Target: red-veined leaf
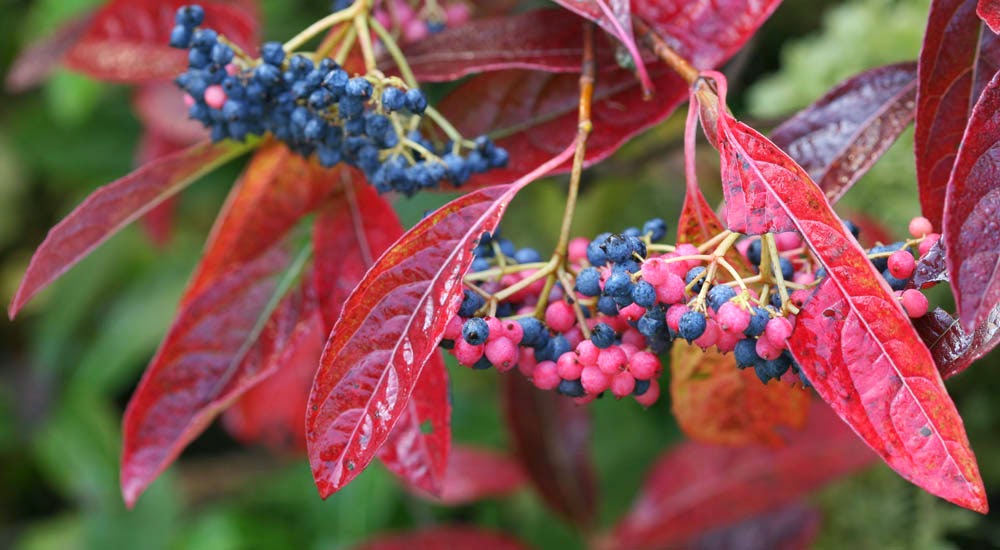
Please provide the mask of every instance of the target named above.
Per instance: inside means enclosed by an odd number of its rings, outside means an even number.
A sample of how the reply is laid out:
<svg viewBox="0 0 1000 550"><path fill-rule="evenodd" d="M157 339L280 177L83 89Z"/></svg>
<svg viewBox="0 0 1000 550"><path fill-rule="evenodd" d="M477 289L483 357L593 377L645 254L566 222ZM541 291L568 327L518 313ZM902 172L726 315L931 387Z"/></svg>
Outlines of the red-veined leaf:
<svg viewBox="0 0 1000 550"><path fill-rule="evenodd" d="M811 548L819 532L822 518L820 511L802 501L776 510L771 510L736 524L702 534L688 543L691 550L797 550Z"/></svg>
<svg viewBox="0 0 1000 550"><path fill-rule="evenodd" d="M939 308L914 321L917 331L930 350L943 378L949 378L963 371L979 358L985 355L1000 344L1000 306L996 306L991 312L987 320L970 335L962 327L959 321L943 310Z"/></svg>
<svg viewBox="0 0 1000 550"><path fill-rule="evenodd" d="M328 341L310 396L306 427L310 461L317 486L322 497L330 496L359 474L370 462L406 409L410 394L429 356L435 353L445 326L459 307L463 293L461 279L472 264L474 243L484 231L493 231L511 199L521 188L565 161L574 152L572 146L512 184L481 189L461 196L420 221L377 260L348 299Z"/></svg>
<svg viewBox="0 0 1000 550"><path fill-rule="evenodd" d="M165 200L148 212L140 221L144 230L155 245L162 247L168 243L172 233L174 213L177 203L178 196L174 196ZM142 136L136 155L136 165L140 166L182 150L190 144L186 143L178 143L162 135L147 129Z"/></svg>
<svg viewBox="0 0 1000 550"><path fill-rule="evenodd" d="M90 24L80 39L67 53L65 61L69 67L101 80L129 83L142 83L153 80L170 80L188 68L186 52L169 47L169 35L174 26L174 14L179 7L189 4L189 0L112 0L97 11L91 19ZM256 50L258 25L250 12L240 5L205 1L205 27L213 28L228 39L251 53Z"/></svg>
<svg viewBox="0 0 1000 550"><path fill-rule="evenodd" d="M199 177L250 149L252 145L225 142L218 144L199 144L141 167L130 174L97 190L50 231L35 253L8 310L12 319L28 300L115 233L185 187Z"/></svg>
<svg viewBox="0 0 1000 550"><path fill-rule="evenodd" d="M915 149L918 187L923 214L931 220L935 227L941 227L947 185L971 110L983 89L1000 67L1000 41L992 32L984 32L984 26L975 13L976 0L933 0L931 6L927 27L919 61L917 103L915 126Z"/></svg>
<svg viewBox="0 0 1000 550"><path fill-rule="evenodd" d="M707 443L737 445L756 443L781 445L780 430L785 427L799 429L805 424L810 400L809 393L785 383L762 384L752 369L738 369L732 354L723 355L714 351L703 351L698 347L675 340L671 352L671 373L670 384L672 407L675 418L685 434L693 439Z"/></svg>
<svg viewBox="0 0 1000 550"><path fill-rule="evenodd" d="M122 492L127 505L131 507L144 490L217 415L248 389L267 376L289 358L281 356L287 349L294 353L298 347L286 345L304 320L308 329L321 328L314 296L294 294L284 297L301 272L309 255L301 254L293 261L282 242L252 261L235 266L203 290L184 301L174 323L146 371L125 412L121 475Z"/></svg>
<svg viewBox="0 0 1000 550"><path fill-rule="evenodd" d="M453 550L464 549L487 550L526 550L525 546L513 539L505 535L479 529L474 527L444 526L438 526L422 530L397 534L383 535L373 540L354 547L354 550Z"/></svg>
<svg viewBox="0 0 1000 550"><path fill-rule="evenodd" d="M692 95L686 121L684 139L684 158L686 190L682 210L678 219L677 242L700 244L707 241L725 229L715 212L708 203L703 194L698 183L696 158L697 146L696 142L698 113L695 97Z"/></svg>
<svg viewBox="0 0 1000 550"><path fill-rule="evenodd" d="M464 445L452 446L448 461L448 467L441 495L432 500L450 506L463 505L494 497L506 495L522 487L527 480L522 469L516 461L507 454L492 450Z"/></svg>
<svg viewBox="0 0 1000 550"><path fill-rule="evenodd" d="M665 453L652 467L632 508L614 529L611 547L636 550L646 548L681 547L705 532L737 523L794 502L818 488L873 463L877 459L825 405L814 401L809 414L809 421L804 430L787 432L782 447L761 446L731 447L687 442Z"/></svg>
<svg viewBox="0 0 1000 550"><path fill-rule="evenodd" d="M187 145L209 138L209 133L201 123L189 118L183 99L183 92L173 84L156 82L143 85L138 88L133 99L134 112L138 115L147 132L154 132L172 141Z"/></svg>
<svg viewBox="0 0 1000 550"><path fill-rule="evenodd" d="M509 166L474 177L468 185L486 185L513 180L558 153L560 143L567 143L575 137L578 120L578 76L574 74L557 74L512 70L483 74L460 85L443 100L439 108L465 135L491 134L510 154ZM776 0L757 2L734 0L723 2L676 0L645 0L632 3L632 12L669 37L668 42L697 67L714 67L725 61L744 44L780 2ZM687 97L687 87L673 71L660 65L651 68L650 74L655 90L654 97L647 102L633 74L613 64L603 63L598 66L592 108L593 131L588 140L586 159L588 165L601 161L633 136L665 119ZM611 48L602 41L595 41L595 60L613 59ZM570 163L566 162L558 171L569 171Z"/></svg>
<svg viewBox="0 0 1000 550"><path fill-rule="evenodd" d="M890 289L810 177L790 157L757 132L719 109L718 128L723 160L722 179L726 188L740 188L730 182L739 177L751 181L760 197L754 200L769 207L745 218L756 227L763 226L755 216L782 216L787 229L797 230L828 274L798 315L789 347L811 384L842 418L896 471L915 484L954 503L982 512L987 508L982 481L960 417L934 365L933 359ZM716 79L721 104L725 106L726 78L715 72L707 74Z"/></svg>
<svg viewBox="0 0 1000 550"><path fill-rule="evenodd" d="M558 4L571 11L597 24L608 33L617 39L628 52L636 68L638 78L647 96L652 90L653 84L647 71L633 34L630 5L629 0L553 0Z"/></svg>
<svg viewBox="0 0 1000 550"><path fill-rule="evenodd" d="M431 354L416 383L406 409L378 452L378 457L386 467L409 485L432 495L442 495L447 484L451 443L449 383L446 366L440 351Z"/></svg>
<svg viewBox="0 0 1000 550"><path fill-rule="evenodd" d="M572 399L560 395L555 392L539 390L521 376L504 377L503 390L503 403L512 446L526 473L541 496L552 509L578 526L589 526L596 519L598 486L589 450L591 431L588 408L575 405Z"/></svg>
<svg viewBox="0 0 1000 550"><path fill-rule="evenodd" d="M977 14L989 27L995 33L1000 33L1000 0L979 0L977 7Z"/></svg>
<svg viewBox="0 0 1000 550"><path fill-rule="evenodd" d="M195 295L233 266L250 261L278 242L306 215L318 207L340 184L340 169L328 170L290 151L283 143L269 143L259 149L245 168L242 178L233 188L213 228L200 263L184 296Z"/></svg>
<svg viewBox="0 0 1000 550"><path fill-rule="evenodd" d="M917 64L908 62L871 69L838 84L819 100L794 116L773 131L769 138L809 173L815 183L819 185L831 202L835 202L854 185L895 141L912 121L915 111Z"/></svg>
<svg viewBox="0 0 1000 550"><path fill-rule="evenodd" d="M1000 301L1000 181L1000 72L985 88L974 108L954 164L946 195L943 228L948 272L960 319L967 332L982 324Z"/></svg>
<svg viewBox="0 0 1000 550"><path fill-rule="evenodd" d="M17 55L5 79L5 88L12 93L23 92L45 81L60 63L64 55L80 38L89 26L92 13L87 12L74 17L62 25L50 36L45 37L31 44Z"/></svg>

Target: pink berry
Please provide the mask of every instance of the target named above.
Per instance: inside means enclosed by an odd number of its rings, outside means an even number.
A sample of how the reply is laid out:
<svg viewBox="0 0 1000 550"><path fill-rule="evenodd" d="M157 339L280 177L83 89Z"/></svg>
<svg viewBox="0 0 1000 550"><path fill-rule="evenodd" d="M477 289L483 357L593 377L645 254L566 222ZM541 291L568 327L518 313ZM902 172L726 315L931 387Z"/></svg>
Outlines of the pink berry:
<svg viewBox="0 0 1000 550"><path fill-rule="evenodd" d="M666 318L667 324L670 329L676 332L679 330L679 322L681 317L690 310L687 305L680 304L676 304L668 308Z"/></svg>
<svg viewBox="0 0 1000 550"><path fill-rule="evenodd" d="M446 326L443 336L444 339L453 340L461 339L462 333L463 319L456 315L451 318Z"/></svg>
<svg viewBox="0 0 1000 550"><path fill-rule="evenodd" d="M587 339L588 340L582 340L575 348L578 357L578 361L585 366L596 366L597 364L600 349L595 346L591 340Z"/></svg>
<svg viewBox="0 0 1000 550"><path fill-rule="evenodd" d="M675 252L676 256L690 256L701 255L696 246L688 243L680 244L676 247ZM685 273L690 269L701 264L701 261L696 259L691 259L684 262L676 262L681 264L685 264Z"/></svg>
<svg viewBox="0 0 1000 550"><path fill-rule="evenodd" d="M559 332L566 332L575 325L576 319L573 307L565 301L557 301L549 304L545 311L545 322L548 327L554 331Z"/></svg>
<svg viewBox="0 0 1000 550"><path fill-rule="evenodd" d="M469 344L463 337L456 340L453 352L458 362L463 366L470 367L476 363L483 355L484 351L484 344L475 345Z"/></svg>
<svg viewBox="0 0 1000 550"><path fill-rule="evenodd" d="M544 390L551 390L557 387L561 380L557 371L556 363L552 361L542 361L535 366L532 377L532 381L537 388Z"/></svg>
<svg viewBox="0 0 1000 550"><path fill-rule="evenodd" d="M579 326L575 326L568 331L563 333L564 337L571 348L575 348L580 342L584 340L582 331Z"/></svg>
<svg viewBox="0 0 1000 550"><path fill-rule="evenodd" d="M580 378L583 367L578 361L577 355L573 352L565 352L557 359L557 371L560 377L561 378L567 380L576 380Z"/></svg>
<svg viewBox="0 0 1000 550"><path fill-rule="evenodd" d="M888 269L893 276L900 279L907 279L912 275L915 268L915 261L912 254L907 250L899 250L891 254L888 259Z"/></svg>
<svg viewBox="0 0 1000 550"><path fill-rule="evenodd" d="M580 264L587 256L587 248L589 244L589 239L582 237L578 237L570 240L568 247L568 261L572 264Z"/></svg>
<svg viewBox="0 0 1000 550"><path fill-rule="evenodd" d="M240 68L236 64L230 63L225 66L225 70L228 76L234 76L240 73Z"/></svg>
<svg viewBox="0 0 1000 550"><path fill-rule="evenodd" d="M919 291L914 289L909 289L902 292L901 303L908 315L912 318L917 318L922 317L927 314L929 306L927 298Z"/></svg>
<svg viewBox="0 0 1000 550"><path fill-rule="evenodd" d="M204 101L211 109L221 109L227 99L227 95L223 88L219 85L211 85L206 88L204 94Z"/></svg>
<svg viewBox="0 0 1000 550"><path fill-rule="evenodd" d="M520 348L519 355L520 356L517 365L518 371L527 378L531 378L533 375L534 369L537 364L537 361L534 356L534 349L527 347Z"/></svg>
<svg viewBox="0 0 1000 550"><path fill-rule="evenodd" d="M462 2L455 2L445 7L446 18L449 25L452 26L456 26L464 23L468 21L470 16L470 10L469 6Z"/></svg>
<svg viewBox="0 0 1000 550"><path fill-rule="evenodd" d="M708 319L706 323L706 327L702 335L698 338L694 340L694 344L704 349L707 349L712 346L715 345L718 339L720 332L718 323L713 319Z"/></svg>
<svg viewBox="0 0 1000 550"><path fill-rule="evenodd" d="M636 379L643 380L647 380L654 377L661 366L659 360L654 354L645 351L641 351L632 355L629 361L629 370Z"/></svg>
<svg viewBox="0 0 1000 550"><path fill-rule="evenodd" d="M639 396L636 396L635 399L639 404L645 407L650 407L658 400L660 393L660 388L657 380L654 379L650 381L650 385L646 392Z"/></svg>
<svg viewBox="0 0 1000 550"><path fill-rule="evenodd" d="M621 335L622 346L628 345L640 349L647 345L646 337L641 334L638 330L630 327Z"/></svg>
<svg viewBox="0 0 1000 550"><path fill-rule="evenodd" d="M502 323L502 327L501 334L516 344L519 344L523 338L523 328L517 321L509 320L504 320Z"/></svg>
<svg viewBox="0 0 1000 550"><path fill-rule="evenodd" d="M193 106L195 103L195 101L193 97L186 93L185 93L183 97L183 100L185 107L189 108Z"/></svg>
<svg viewBox="0 0 1000 550"><path fill-rule="evenodd" d="M921 257L922 256L926 255L930 250L940 239L940 234L933 233L927 235L920 243L918 247L918 251Z"/></svg>
<svg viewBox="0 0 1000 550"><path fill-rule="evenodd" d="M597 364L601 371L608 375L612 375L621 371L625 366L627 362L627 356L623 350L618 346L612 346L600 351Z"/></svg>
<svg viewBox="0 0 1000 550"><path fill-rule="evenodd" d="M807 285L815 282L815 273L797 272L793 278L793 282L797 284Z"/></svg>
<svg viewBox="0 0 1000 550"><path fill-rule="evenodd" d="M775 235L775 243L779 251L786 251L793 250L802 246L802 239L798 232L793 231L789 232L779 233Z"/></svg>
<svg viewBox="0 0 1000 550"><path fill-rule="evenodd" d="M608 389L610 382L610 377L603 372L596 366L587 366L581 371L580 380L585 391L589 394L598 394Z"/></svg>
<svg viewBox="0 0 1000 550"><path fill-rule="evenodd" d="M750 320L750 314L744 309L736 303L730 301L723 304L719 309L715 316L715 320L723 331L735 333L741 333L749 326Z"/></svg>
<svg viewBox="0 0 1000 550"><path fill-rule="evenodd" d="M612 394L619 398L625 397L629 395L633 392L635 385L635 379L632 374L627 371L624 371L617 374L612 377L610 387Z"/></svg>
<svg viewBox="0 0 1000 550"><path fill-rule="evenodd" d="M911 236L915 238L920 238L933 232L933 226L931 221L925 217L919 216L920 217L915 217L909 222L908 230Z"/></svg>
<svg viewBox="0 0 1000 550"><path fill-rule="evenodd" d="M655 287L661 285L666 281L666 277L671 273L667 264L659 257L648 260L642 264L642 278Z"/></svg>
<svg viewBox="0 0 1000 550"><path fill-rule="evenodd" d="M625 352L626 356L626 361L630 361L633 355L639 352L640 348L635 345L622 342L619 347Z"/></svg>
<svg viewBox="0 0 1000 550"><path fill-rule="evenodd" d="M634 303L619 310L619 317L623 318L627 321L638 321L645 313L645 308Z"/></svg>
<svg viewBox="0 0 1000 550"><path fill-rule="evenodd" d="M490 339L485 346L484 353L488 360L501 372L505 372L511 370L516 364L519 354L519 347L506 337L501 337L496 339Z"/></svg>
<svg viewBox="0 0 1000 550"><path fill-rule="evenodd" d="M790 321L784 317L776 317L769 320L766 326L764 335L771 345L778 349L784 349L786 343L792 332L793 327Z"/></svg>
<svg viewBox="0 0 1000 550"><path fill-rule="evenodd" d="M719 337L716 346L719 352L726 353L733 351L736 345L745 336L741 333L731 332L722 332Z"/></svg>
<svg viewBox="0 0 1000 550"><path fill-rule="evenodd" d="M683 278L673 273L669 273L666 277L663 283L655 286L658 301L665 304L676 304L684 300L685 284Z"/></svg>
<svg viewBox="0 0 1000 550"><path fill-rule="evenodd" d="M404 24L403 29L403 43L411 43L421 40L430 34L427 25L424 21L417 19L413 19Z"/></svg>
<svg viewBox="0 0 1000 550"><path fill-rule="evenodd" d="M503 323L500 319L490 316L483 319L486 321L489 331L489 340L493 340L504 336Z"/></svg>
<svg viewBox="0 0 1000 550"><path fill-rule="evenodd" d="M586 405L595 400L598 396L595 394L586 394L580 397L576 397L572 398L572 402L577 406L582 406Z"/></svg>
<svg viewBox="0 0 1000 550"><path fill-rule="evenodd" d="M766 337L761 337L757 341L756 348L757 355L768 360L776 359L782 354L782 349L773 345Z"/></svg>

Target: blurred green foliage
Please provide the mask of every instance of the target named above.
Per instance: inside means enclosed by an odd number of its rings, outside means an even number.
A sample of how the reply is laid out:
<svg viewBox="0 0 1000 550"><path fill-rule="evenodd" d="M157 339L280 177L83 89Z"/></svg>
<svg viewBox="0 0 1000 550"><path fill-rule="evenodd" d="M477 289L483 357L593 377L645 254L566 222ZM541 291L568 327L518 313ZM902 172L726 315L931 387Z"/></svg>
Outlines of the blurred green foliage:
<svg viewBox="0 0 1000 550"><path fill-rule="evenodd" d="M317 498L306 463L236 446L219 428L212 428L145 494L134 511L125 511L118 492L119 425L125 402L173 317L175 305L214 217L239 169L238 161L183 193L175 235L166 248L157 250L135 226L113 239L30 305L17 322L0 325L0 464L0 546L31 550L78 548L341 548L381 531L444 521L472 522L511 533L540 548L578 547L584 542L527 490L503 499L450 510L407 496L381 466L375 465L326 503ZM10 297L32 251L50 227L92 189L129 171L140 128L129 108L129 90L59 70L42 89L2 99L0 117L0 296ZM874 65L916 57L927 9L927 0L835 2L821 14L791 2L776 13L751 52L755 67L777 68L773 75L737 75L743 84L757 80L736 102L755 117L778 117L810 103L840 79ZM820 548L887 548L1000 547L997 520L964 512L926 495L881 466L823 492L815 499L825 512ZM644 135L586 175L575 228L581 236L625 228L655 215L676 220L682 194L681 115ZM601 525L608 525L627 510L655 456L682 439L665 398L648 412L628 402L595 402L593 450L602 486ZM990 488L1000 486L1000 404L993 398L1000 390L995 357L951 383ZM847 208L867 212L898 229L916 210L909 135L848 195ZM455 440L503 448L506 439L498 406L495 375L453 368ZM511 206L503 231L518 244L547 250L554 242L563 205L564 179L542 181L528 188ZM16 51L96 0L13 2L0 25L0 72L5 73ZM266 37L286 37L328 9L329 1L289 2L265 0ZM397 203L404 222L411 224L450 197L427 195ZM719 196L710 162L701 183L713 200Z"/></svg>

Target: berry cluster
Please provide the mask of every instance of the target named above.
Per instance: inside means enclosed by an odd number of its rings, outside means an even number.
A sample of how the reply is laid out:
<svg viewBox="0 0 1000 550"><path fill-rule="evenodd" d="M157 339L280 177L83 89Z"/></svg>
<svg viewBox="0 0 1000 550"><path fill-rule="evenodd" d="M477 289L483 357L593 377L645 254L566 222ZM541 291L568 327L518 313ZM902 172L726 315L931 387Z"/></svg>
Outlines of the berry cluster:
<svg viewBox="0 0 1000 550"><path fill-rule="evenodd" d="M476 174L507 165L507 152L484 136L467 145L464 157L461 143L447 142L436 148L416 127L429 104L420 89L409 89L399 80L378 75L352 76L329 57L316 62L305 54L288 55L281 44L273 41L262 45L260 59L251 59L211 29L201 27L205 12L198 5L179 8L170 45L188 50L189 69L175 80L186 93L189 116L209 128L213 140L233 139L240 141L269 133L306 158L313 154L321 165L328 168L343 162L360 169L379 192L398 191L408 196L447 180L457 187Z"/></svg>
<svg viewBox="0 0 1000 550"><path fill-rule="evenodd" d="M810 385L787 349L796 314L826 275L815 264L797 232L745 239L728 232L699 247L687 243L672 246L655 243L666 235L666 223L654 218L641 228L630 228L618 234L605 233L592 240L576 239L570 242L564 270L554 270L534 249L519 249L499 235L484 234L477 245L462 304L445 331L442 346L450 350L461 365L476 369L495 367L503 373L516 368L540 389L554 390L585 403L609 391L618 398L631 395L646 407L657 400L662 366L658 357L679 337L705 350L714 346L720 353L732 353L739 369L752 368L763 384L773 379ZM911 222L912 240L873 248L868 256L896 290L898 298L912 318L927 312L927 300L918 289L909 288L916 261L910 249L925 255L938 237L924 218ZM743 255L737 266L726 253L733 245ZM857 227L844 222L857 237Z"/></svg>

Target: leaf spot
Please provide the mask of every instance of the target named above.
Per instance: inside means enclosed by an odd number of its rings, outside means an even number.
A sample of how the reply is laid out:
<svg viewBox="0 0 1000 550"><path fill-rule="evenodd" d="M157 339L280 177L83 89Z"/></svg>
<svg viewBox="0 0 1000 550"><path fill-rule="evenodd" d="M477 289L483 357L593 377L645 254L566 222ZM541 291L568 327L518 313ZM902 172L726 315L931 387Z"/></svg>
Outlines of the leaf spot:
<svg viewBox="0 0 1000 550"><path fill-rule="evenodd" d="M924 437L929 437L932 433L931 429L927 426L926 425L922 427L921 427L919 431L919 434Z"/></svg>

